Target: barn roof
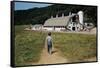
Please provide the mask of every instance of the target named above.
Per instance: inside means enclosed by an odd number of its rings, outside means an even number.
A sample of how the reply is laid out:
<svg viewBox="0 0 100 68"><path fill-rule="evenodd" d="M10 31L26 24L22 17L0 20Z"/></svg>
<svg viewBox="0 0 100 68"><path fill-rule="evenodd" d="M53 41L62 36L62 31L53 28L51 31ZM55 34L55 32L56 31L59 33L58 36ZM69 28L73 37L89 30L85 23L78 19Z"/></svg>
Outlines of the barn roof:
<svg viewBox="0 0 100 68"><path fill-rule="evenodd" d="M61 17L51 18L45 21L44 26L66 26L67 25L69 21L72 16L65 16Z"/></svg>

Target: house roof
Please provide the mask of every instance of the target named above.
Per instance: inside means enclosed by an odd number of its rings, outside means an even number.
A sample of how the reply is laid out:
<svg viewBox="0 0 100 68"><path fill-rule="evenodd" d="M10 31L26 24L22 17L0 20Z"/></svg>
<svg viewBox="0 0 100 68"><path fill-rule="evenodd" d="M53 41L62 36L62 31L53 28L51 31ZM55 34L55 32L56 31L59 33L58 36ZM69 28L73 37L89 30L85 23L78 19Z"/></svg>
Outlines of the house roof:
<svg viewBox="0 0 100 68"><path fill-rule="evenodd" d="M44 26L66 26L71 18L73 16L65 16L61 17L51 18L45 21Z"/></svg>

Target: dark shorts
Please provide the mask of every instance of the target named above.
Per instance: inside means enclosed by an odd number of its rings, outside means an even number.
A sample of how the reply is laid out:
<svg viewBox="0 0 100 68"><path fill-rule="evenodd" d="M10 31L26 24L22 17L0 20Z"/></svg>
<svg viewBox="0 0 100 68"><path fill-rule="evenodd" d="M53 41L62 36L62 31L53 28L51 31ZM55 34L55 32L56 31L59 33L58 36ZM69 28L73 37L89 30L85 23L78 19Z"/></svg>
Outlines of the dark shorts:
<svg viewBox="0 0 100 68"><path fill-rule="evenodd" d="M52 47L52 43L51 45L48 45L48 48L51 48Z"/></svg>
<svg viewBox="0 0 100 68"><path fill-rule="evenodd" d="M48 45L48 52L49 54L52 49L52 45Z"/></svg>

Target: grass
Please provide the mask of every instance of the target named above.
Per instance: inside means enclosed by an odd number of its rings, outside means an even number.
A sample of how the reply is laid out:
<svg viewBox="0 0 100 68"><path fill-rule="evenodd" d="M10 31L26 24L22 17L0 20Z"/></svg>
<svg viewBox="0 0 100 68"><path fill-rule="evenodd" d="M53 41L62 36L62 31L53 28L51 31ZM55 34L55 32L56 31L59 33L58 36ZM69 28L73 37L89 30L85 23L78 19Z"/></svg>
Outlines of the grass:
<svg viewBox="0 0 100 68"><path fill-rule="evenodd" d="M62 56L69 60L69 61L76 62L84 61L84 59L93 58L91 57L96 57L96 35L81 34L69 33L63 33L53 32L52 34L53 42L53 46L59 50L60 50ZM47 32L33 31L25 31L24 28L28 26L23 25L25 26L15 26L15 62L16 66L25 65L31 65L33 62L33 64L38 62L40 60L40 56L43 49L44 48L45 40Z"/></svg>
<svg viewBox="0 0 100 68"><path fill-rule="evenodd" d="M68 34L62 33L55 33L53 34L54 42L53 43L54 47L59 49L64 57L68 59L69 61L74 62L82 62L86 59L93 58L91 57L96 57L96 36L94 35L81 34L77 34L67 33Z"/></svg>
<svg viewBox="0 0 100 68"><path fill-rule="evenodd" d="M34 63L39 61L40 57L40 55L44 46L45 34L41 32L30 31L26 31L24 30L25 26L15 26L15 64L16 66L25 65L31 65L31 63L35 64Z"/></svg>

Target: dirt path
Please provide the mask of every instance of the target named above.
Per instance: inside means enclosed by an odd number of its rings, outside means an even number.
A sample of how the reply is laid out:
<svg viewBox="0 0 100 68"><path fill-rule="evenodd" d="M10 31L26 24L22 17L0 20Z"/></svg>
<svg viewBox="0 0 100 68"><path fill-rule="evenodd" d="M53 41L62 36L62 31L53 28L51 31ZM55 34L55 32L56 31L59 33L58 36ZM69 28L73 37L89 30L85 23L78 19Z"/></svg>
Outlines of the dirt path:
<svg viewBox="0 0 100 68"><path fill-rule="evenodd" d="M62 63L66 63L67 61L65 58L61 57L59 51L57 49L53 49L51 56L50 53L49 55L46 48L44 48L41 55L40 62L39 60L38 64L51 64Z"/></svg>
<svg viewBox="0 0 100 68"><path fill-rule="evenodd" d="M38 63L34 63L34 65L38 65L41 64L39 65L44 64L51 64L64 63L72 63L74 61L70 61L65 58L61 56L59 50L58 50L54 48L53 49L51 56L50 53L49 55L46 48L44 48L41 54L41 55L40 59ZM96 61L96 57L92 57L92 58L82 60L85 62L86 61ZM75 61L78 62L82 62L80 61Z"/></svg>

